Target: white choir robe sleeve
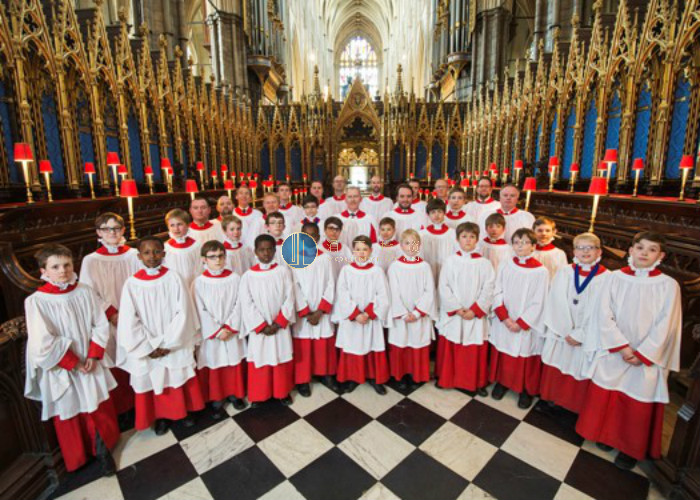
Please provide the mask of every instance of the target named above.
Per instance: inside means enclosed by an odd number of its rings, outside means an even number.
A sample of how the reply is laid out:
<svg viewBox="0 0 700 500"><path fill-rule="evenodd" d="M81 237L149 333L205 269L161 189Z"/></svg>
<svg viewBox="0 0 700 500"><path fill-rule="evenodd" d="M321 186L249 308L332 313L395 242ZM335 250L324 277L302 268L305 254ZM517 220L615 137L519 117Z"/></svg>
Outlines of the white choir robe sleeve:
<svg viewBox="0 0 700 500"><path fill-rule="evenodd" d="M524 321L531 328L543 325L542 324L543 312L548 291L549 279L549 272L547 271L547 280L538 280L537 286L528 297L527 307L522 312L518 318L511 318L516 321L520 320ZM544 330L538 333L544 334Z"/></svg>
<svg viewBox="0 0 700 500"><path fill-rule="evenodd" d="M374 296L372 302L373 306L373 310L378 320L380 320L385 327L389 327L391 323L389 319L389 311L391 307L391 301L389 293L389 288L385 273L379 268L377 268L379 277Z"/></svg>
<svg viewBox="0 0 700 500"><path fill-rule="evenodd" d="M110 304L100 295L95 286L95 282L89 270L89 266L81 266L81 269L78 281L83 284L89 286L93 289L100 299L100 310L106 313L106 312L111 306L116 308L119 304Z"/></svg>
<svg viewBox="0 0 700 500"><path fill-rule="evenodd" d="M183 279L178 276L181 285L178 289L178 296L176 297L177 307L177 312L168 325L163 333L163 341L161 347L171 350L175 350L187 347L193 347L200 339L200 326L197 317L196 311L192 297L187 288ZM194 325L195 331L190 331Z"/></svg>
<svg viewBox="0 0 700 500"><path fill-rule="evenodd" d="M391 305L391 313L390 315L391 319L401 319L413 311L403 302L402 289L399 276L400 272L399 268L400 264L394 264L389 267L388 274L389 288L392 296Z"/></svg>
<svg viewBox="0 0 700 500"><path fill-rule="evenodd" d="M494 310L504 304L503 274L507 265L507 261L502 261L497 269L496 274L494 285L494 291L493 302Z"/></svg>
<svg viewBox="0 0 700 500"><path fill-rule="evenodd" d="M608 279L605 287L601 292L597 318L596 317L597 329L600 333L600 348L603 350L610 350L622 348L630 343L627 338L622 332L617 325L615 315L612 308L614 299L612 292L613 279Z"/></svg>
<svg viewBox="0 0 700 500"><path fill-rule="evenodd" d="M48 370L56 367L63 357L71 347L72 341L67 338L57 334L51 330L51 326L46 322L35 303L34 298L30 296L25 302L26 327L28 336L26 352L28 361L32 367L38 367L44 370Z"/></svg>
<svg viewBox="0 0 700 500"><path fill-rule="evenodd" d="M105 314L98 313L96 312L105 310L105 300L101 299L94 289L90 288L90 292L89 295L92 302L91 310L93 310L91 330L91 336L90 340L104 349L108 345L110 334L110 324Z"/></svg>
<svg viewBox="0 0 700 500"><path fill-rule="evenodd" d="M207 308L203 299L193 286L194 298L200 324L202 336L204 340L211 338L217 338L223 325L223 323L216 319L212 313Z"/></svg>
<svg viewBox="0 0 700 500"><path fill-rule="evenodd" d="M566 267L559 270L555 275L550 288L545 305L544 316L544 321L548 331L560 338L565 338L570 335L574 338L574 332L575 326L569 305L569 296L568 292L569 282L569 274L572 268ZM575 338L580 342L582 340Z"/></svg>
<svg viewBox="0 0 700 500"><path fill-rule="evenodd" d="M241 329L240 333L241 337L245 337L251 333L255 333L255 329L260 325L268 326L269 324L266 318L256 305L250 290L249 285L250 274L256 271L248 271L242 278L236 305L241 321Z"/></svg>
<svg viewBox="0 0 700 500"><path fill-rule="evenodd" d="M446 265L442 267L439 278L438 287L439 299L441 308L447 313L452 313L464 307L459 300L453 289L452 277L456 266L448 266Z"/></svg>
<svg viewBox="0 0 700 500"><path fill-rule="evenodd" d="M358 304L352 300L347 278L349 270L343 268L339 275L336 289L337 301L333 310L333 322L338 323L343 320L350 318L358 307Z"/></svg>
<svg viewBox="0 0 700 500"><path fill-rule="evenodd" d="M477 306L484 314L488 315L494 303L494 293L496 274L490 262L488 266L482 266L484 274L483 279L484 280L478 294L475 302ZM474 304L468 304L467 307L471 308ZM486 260L482 258L481 260Z"/></svg>
<svg viewBox="0 0 700 500"><path fill-rule="evenodd" d="M436 291L434 279L431 267L429 265L423 275L423 287L420 293L420 295L415 305L415 309L419 316L425 315L437 321L436 299L435 294Z"/></svg>
<svg viewBox="0 0 700 500"><path fill-rule="evenodd" d="M294 272L292 273L293 279L294 288L295 304L297 313L303 311L308 308L309 312L315 312L311 311L311 307L303 290L300 283L298 273Z"/></svg>
<svg viewBox="0 0 700 500"><path fill-rule="evenodd" d="M146 328L138 314L135 305L131 296L131 290L125 289L122 295L119 309L120 311L120 321L118 322L117 337L118 344L125 349L127 356L131 356L137 358L142 358L147 356L153 352L157 347L162 347L163 339L163 333L157 336ZM117 364L121 365L125 360L118 359Z"/></svg>
<svg viewBox="0 0 700 500"><path fill-rule="evenodd" d="M654 325L653 329L637 347L636 352L643 356L645 364L649 362L671 371L680 371L680 348L682 329L682 310L679 284L672 278L668 279L673 281L670 290L667 286L666 301L663 308L659 314L660 318Z"/></svg>
<svg viewBox="0 0 700 500"><path fill-rule="evenodd" d="M279 312L284 316L288 324L292 324L296 322L295 301L295 297L294 288L291 269L287 268L285 271L283 280L284 288L285 300L283 303ZM277 316L277 312L273 311L275 314L274 322Z"/></svg>

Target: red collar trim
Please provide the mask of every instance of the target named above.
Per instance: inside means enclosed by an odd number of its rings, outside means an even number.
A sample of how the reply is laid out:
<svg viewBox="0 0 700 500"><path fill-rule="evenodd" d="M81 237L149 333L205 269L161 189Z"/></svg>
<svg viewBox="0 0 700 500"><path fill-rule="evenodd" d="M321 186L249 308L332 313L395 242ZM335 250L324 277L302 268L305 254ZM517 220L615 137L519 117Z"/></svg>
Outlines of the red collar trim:
<svg viewBox="0 0 700 500"><path fill-rule="evenodd" d="M207 269L203 272L203 276L205 276L211 278L224 278L229 276L233 274L233 271L232 271L228 269L224 269L222 273L218 275L214 275L210 273L211 272Z"/></svg>
<svg viewBox="0 0 700 500"><path fill-rule="evenodd" d="M324 203L325 203L326 200L324 199L320 199L319 202L319 206Z"/></svg>
<svg viewBox="0 0 700 500"><path fill-rule="evenodd" d="M501 238L495 241L496 242L491 241L488 237L486 238L484 238L483 241L488 244L495 245L507 245L507 243L505 239Z"/></svg>
<svg viewBox="0 0 700 500"><path fill-rule="evenodd" d="M446 212L446 218L450 219L451 220L458 220L462 218L466 215L466 211L461 210L455 215L450 211Z"/></svg>
<svg viewBox="0 0 700 500"><path fill-rule="evenodd" d="M291 209L293 205L292 204L290 201L289 203L282 205L284 204L280 204L279 209L282 210L287 210Z"/></svg>
<svg viewBox="0 0 700 500"><path fill-rule="evenodd" d="M342 250L342 244L340 241L334 242L336 243L331 244L331 242L327 240L324 240L322 244L323 248L327 251L330 252L337 252ZM337 248L334 251L333 248Z"/></svg>
<svg viewBox="0 0 700 500"><path fill-rule="evenodd" d="M607 272L607 268L605 267L601 264L599 266L595 276L605 273L603 272ZM591 273L588 271L584 271L583 269L579 269L579 275L585 277L587 276ZM575 269L577 265L572 263L571 267L575 270Z"/></svg>
<svg viewBox="0 0 700 500"><path fill-rule="evenodd" d="M334 195L333 194L333 199L336 201L344 201L346 200L346 196L344 193L342 196L338 197Z"/></svg>
<svg viewBox="0 0 700 500"><path fill-rule="evenodd" d="M250 268L250 270L258 272L262 272L269 271L274 269L279 265L276 263L272 263L270 267L267 269L261 269L260 264L256 264Z"/></svg>
<svg viewBox="0 0 700 500"><path fill-rule="evenodd" d="M243 217L249 216L252 215L252 208L249 207L245 209L239 208L241 207L236 207L234 210L236 214L237 215Z"/></svg>
<svg viewBox="0 0 700 500"><path fill-rule="evenodd" d="M482 201L477 198L476 201L479 204L489 204L494 202L495 200L491 197L490 197L483 201Z"/></svg>
<svg viewBox="0 0 700 500"><path fill-rule="evenodd" d="M525 263L526 264L521 264L518 257L513 257L513 261L517 266L525 268L535 268L542 267L542 265L538 260L533 257L528 257Z"/></svg>
<svg viewBox="0 0 700 500"><path fill-rule="evenodd" d="M96 254L107 256L117 256L122 255L126 253L132 248L126 245L122 245L118 247L118 251L115 253L110 253L105 246L101 246L96 250Z"/></svg>
<svg viewBox="0 0 700 500"><path fill-rule="evenodd" d="M406 256L401 255L397 260L403 263L410 264L417 264L423 262L423 261L424 260L419 257L417 257L417 259L413 261L408 260L406 257Z"/></svg>
<svg viewBox="0 0 700 500"><path fill-rule="evenodd" d="M223 243L226 250L239 250L241 247L242 249L243 244L240 242L237 243L237 246L232 246L228 241L224 241L224 243Z"/></svg>
<svg viewBox="0 0 700 500"><path fill-rule="evenodd" d="M361 210L358 209L355 213L355 217L358 218L364 218L366 214ZM350 214L349 210L346 210L341 213L341 216L347 218L351 217L351 212Z"/></svg>
<svg viewBox="0 0 700 500"><path fill-rule="evenodd" d="M626 275L636 276L636 273L628 266L626 266L621 269L622 273L628 274ZM649 278L650 277L655 277L659 276L663 274L659 269L655 269L648 273Z"/></svg>
<svg viewBox="0 0 700 500"><path fill-rule="evenodd" d="M416 211L415 210L411 208L407 209L403 209L399 207L398 207L394 209L395 212L401 214L412 214Z"/></svg>
<svg viewBox="0 0 700 500"><path fill-rule="evenodd" d="M276 239L276 245L279 246L283 245L284 241L284 239L283 238L280 238Z"/></svg>
<svg viewBox="0 0 700 500"><path fill-rule="evenodd" d="M440 229L435 229L434 225L430 224L432 225L427 226L425 229L432 234L436 235L440 235L444 234L449 230L449 226L445 225L447 224L442 224Z"/></svg>
<svg viewBox="0 0 700 500"><path fill-rule="evenodd" d="M369 199L372 201L382 201L385 197L385 196L381 194L376 197L375 197L371 195L370 194Z"/></svg>
<svg viewBox="0 0 700 500"><path fill-rule="evenodd" d="M134 275L135 278L142 280L149 281L157 279L164 275L168 272L168 268L162 265L158 274L154 275L150 275L143 269L137 271Z"/></svg>
<svg viewBox="0 0 700 500"><path fill-rule="evenodd" d="M392 247L399 245L399 244L398 240L397 240L393 239L395 240L391 240L388 242L379 242L379 244L380 246L385 248Z"/></svg>
<svg viewBox="0 0 700 500"><path fill-rule="evenodd" d="M371 262L364 266L360 266L354 261L349 264L353 267L360 270L368 270L375 266L373 265L375 264L371 263Z"/></svg>
<svg viewBox="0 0 700 500"><path fill-rule="evenodd" d="M482 258L482 255L477 252L471 252L470 255L472 259ZM456 255L462 256L464 255L462 251L460 250L456 252L458 254Z"/></svg>
<svg viewBox="0 0 700 500"><path fill-rule="evenodd" d="M214 226L211 222L211 221L207 221L204 225L199 225L194 222L192 222L189 226L189 228L197 231L201 231L209 229Z"/></svg>
<svg viewBox="0 0 700 500"><path fill-rule="evenodd" d="M549 244L543 245L536 244L536 250L541 251L550 251L556 249L556 246L552 243L550 242Z"/></svg>
<svg viewBox="0 0 700 500"><path fill-rule="evenodd" d="M501 209L502 208L497 209L497 213L506 216L512 215L519 211L520 210L516 207L509 212L506 212Z"/></svg>
<svg viewBox="0 0 700 500"><path fill-rule="evenodd" d="M37 291L50 294L65 294L70 292L74 290L78 286L78 282L69 285L63 290L56 286L50 283L46 282L46 283L37 289Z"/></svg>
<svg viewBox="0 0 700 500"><path fill-rule="evenodd" d="M320 218L315 216L313 220L308 218L309 217L303 217L305 218L301 220L302 225L308 223L313 223L317 224L320 222Z"/></svg>
<svg viewBox="0 0 700 500"><path fill-rule="evenodd" d="M172 238L167 241L168 244L174 248L180 248L178 249L188 248L194 244L197 241L192 238L188 236L187 235L185 243L179 243L173 239Z"/></svg>

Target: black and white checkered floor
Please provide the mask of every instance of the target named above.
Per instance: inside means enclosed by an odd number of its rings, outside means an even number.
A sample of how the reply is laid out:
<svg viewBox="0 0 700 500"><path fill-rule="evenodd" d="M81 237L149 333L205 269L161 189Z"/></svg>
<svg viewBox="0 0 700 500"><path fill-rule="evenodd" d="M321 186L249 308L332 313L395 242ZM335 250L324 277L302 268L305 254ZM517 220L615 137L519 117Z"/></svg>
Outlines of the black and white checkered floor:
<svg viewBox="0 0 700 500"><path fill-rule="evenodd" d="M581 500L589 498L639 500L662 498L644 475L645 463L631 471L621 471L613 465L614 453L606 453L575 435L573 414L555 419L535 409L518 409L515 395L509 392L502 401L478 397L472 398L456 390L438 390L431 382L411 392L390 389L387 396L379 396L367 385L341 396L315 382L311 398L303 398L294 392L294 404L287 408L273 402L239 412L227 405L230 418L215 422L204 410L193 428L176 427L160 438L151 431L124 433L114 455L119 471L114 477L102 478L95 463L68 476L53 498L114 500L207 499L353 500L358 499L490 499Z"/></svg>

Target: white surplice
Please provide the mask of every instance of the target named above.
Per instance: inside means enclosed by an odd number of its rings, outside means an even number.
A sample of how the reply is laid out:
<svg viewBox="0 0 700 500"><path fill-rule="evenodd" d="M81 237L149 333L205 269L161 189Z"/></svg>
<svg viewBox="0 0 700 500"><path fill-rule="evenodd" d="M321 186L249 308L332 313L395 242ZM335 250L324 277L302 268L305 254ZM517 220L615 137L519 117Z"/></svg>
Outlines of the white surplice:
<svg viewBox="0 0 700 500"><path fill-rule="evenodd" d="M335 279L332 261L328 254L319 249L316 257L311 264L303 268L292 268L296 309L297 313L317 311L322 304L326 307L332 307L335 300ZM322 314L319 323L312 326L305 317L299 317L293 328L293 334L294 338L312 339L316 340L333 336L334 330L329 314Z"/></svg>

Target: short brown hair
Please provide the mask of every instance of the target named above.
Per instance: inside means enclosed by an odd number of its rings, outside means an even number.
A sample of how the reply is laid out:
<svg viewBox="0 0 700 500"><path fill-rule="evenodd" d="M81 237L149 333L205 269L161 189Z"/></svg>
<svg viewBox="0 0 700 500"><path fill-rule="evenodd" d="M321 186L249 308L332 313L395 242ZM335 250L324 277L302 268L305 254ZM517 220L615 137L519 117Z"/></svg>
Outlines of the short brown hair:
<svg viewBox="0 0 700 500"><path fill-rule="evenodd" d="M667 245L667 240L665 236L659 233L652 231L643 231L635 234L632 241L632 245L636 244L643 240L650 241L659 244L661 251L665 253Z"/></svg>
<svg viewBox="0 0 700 500"><path fill-rule="evenodd" d="M511 238L511 244L516 237L520 239L526 237L529 239L530 243L534 244L538 241L536 235L532 229L526 228L520 228L515 231Z"/></svg>
<svg viewBox="0 0 700 500"><path fill-rule="evenodd" d="M235 223L241 226L242 226L242 222L237 216L231 215L227 215L222 218L221 223L221 228L225 231L228 226L232 223Z"/></svg>
<svg viewBox="0 0 700 500"><path fill-rule="evenodd" d="M266 225L269 225L271 219L280 219L284 222L286 227L286 221L284 215L280 212L278 210L267 215L265 222Z"/></svg>
<svg viewBox="0 0 700 500"><path fill-rule="evenodd" d="M452 188L451 188L448 194L448 198L453 194L460 194L466 197L466 193L465 192L461 187L456 186Z"/></svg>
<svg viewBox="0 0 700 500"><path fill-rule="evenodd" d="M98 229L108 222L108 221L113 219L119 223L123 227L125 223L124 219L119 215L115 213L111 212L107 212L100 214L96 217L95 222L95 228Z"/></svg>
<svg viewBox="0 0 700 500"><path fill-rule="evenodd" d="M187 224L191 224L191 217L187 211L177 208L172 210L171 210L166 214L165 218L166 226L169 222L169 220L174 218L182 221Z"/></svg>
<svg viewBox="0 0 700 500"><path fill-rule="evenodd" d="M362 243L366 245L371 249L372 247L372 242L370 238L368 236L364 235L357 235L352 241L352 247L354 250L356 243Z"/></svg>
<svg viewBox="0 0 700 500"><path fill-rule="evenodd" d="M42 246L34 255L37 263L40 268L45 268L49 257L53 256L70 258L73 261L73 255L71 250L67 247L63 245L54 243L49 243Z"/></svg>
<svg viewBox="0 0 700 500"><path fill-rule="evenodd" d="M222 242L215 240L209 240L202 245L200 253L201 257L206 257L207 253L215 250L219 250L226 254L226 249Z"/></svg>
<svg viewBox="0 0 700 500"><path fill-rule="evenodd" d="M460 235L465 232L475 235L478 240L480 233L480 229L477 223L470 222L463 222L458 225L456 229L456 236L458 239Z"/></svg>
<svg viewBox="0 0 700 500"><path fill-rule="evenodd" d="M396 228L396 224L394 219L390 217L383 217L379 222L379 226L389 225L394 229Z"/></svg>
<svg viewBox="0 0 700 500"><path fill-rule="evenodd" d="M487 227L491 225L500 225L505 228L506 223L505 218L501 213L494 212L486 217L485 222L485 226Z"/></svg>
<svg viewBox="0 0 700 500"><path fill-rule="evenodd" d="M437 198L431 198L426 205L426 213L428 214L432 211L439 210L446 213L446 206L445 202L441 199Z"/></svg>
<svg viewBox="0 0 700 500"><path fill-rule="evenodd" d="M541 216L537 218L533 224L533 229L534 229L541 225L548 225L552 227L554 229L556 229L556 222L552 219L546 216Z"/></svg>

